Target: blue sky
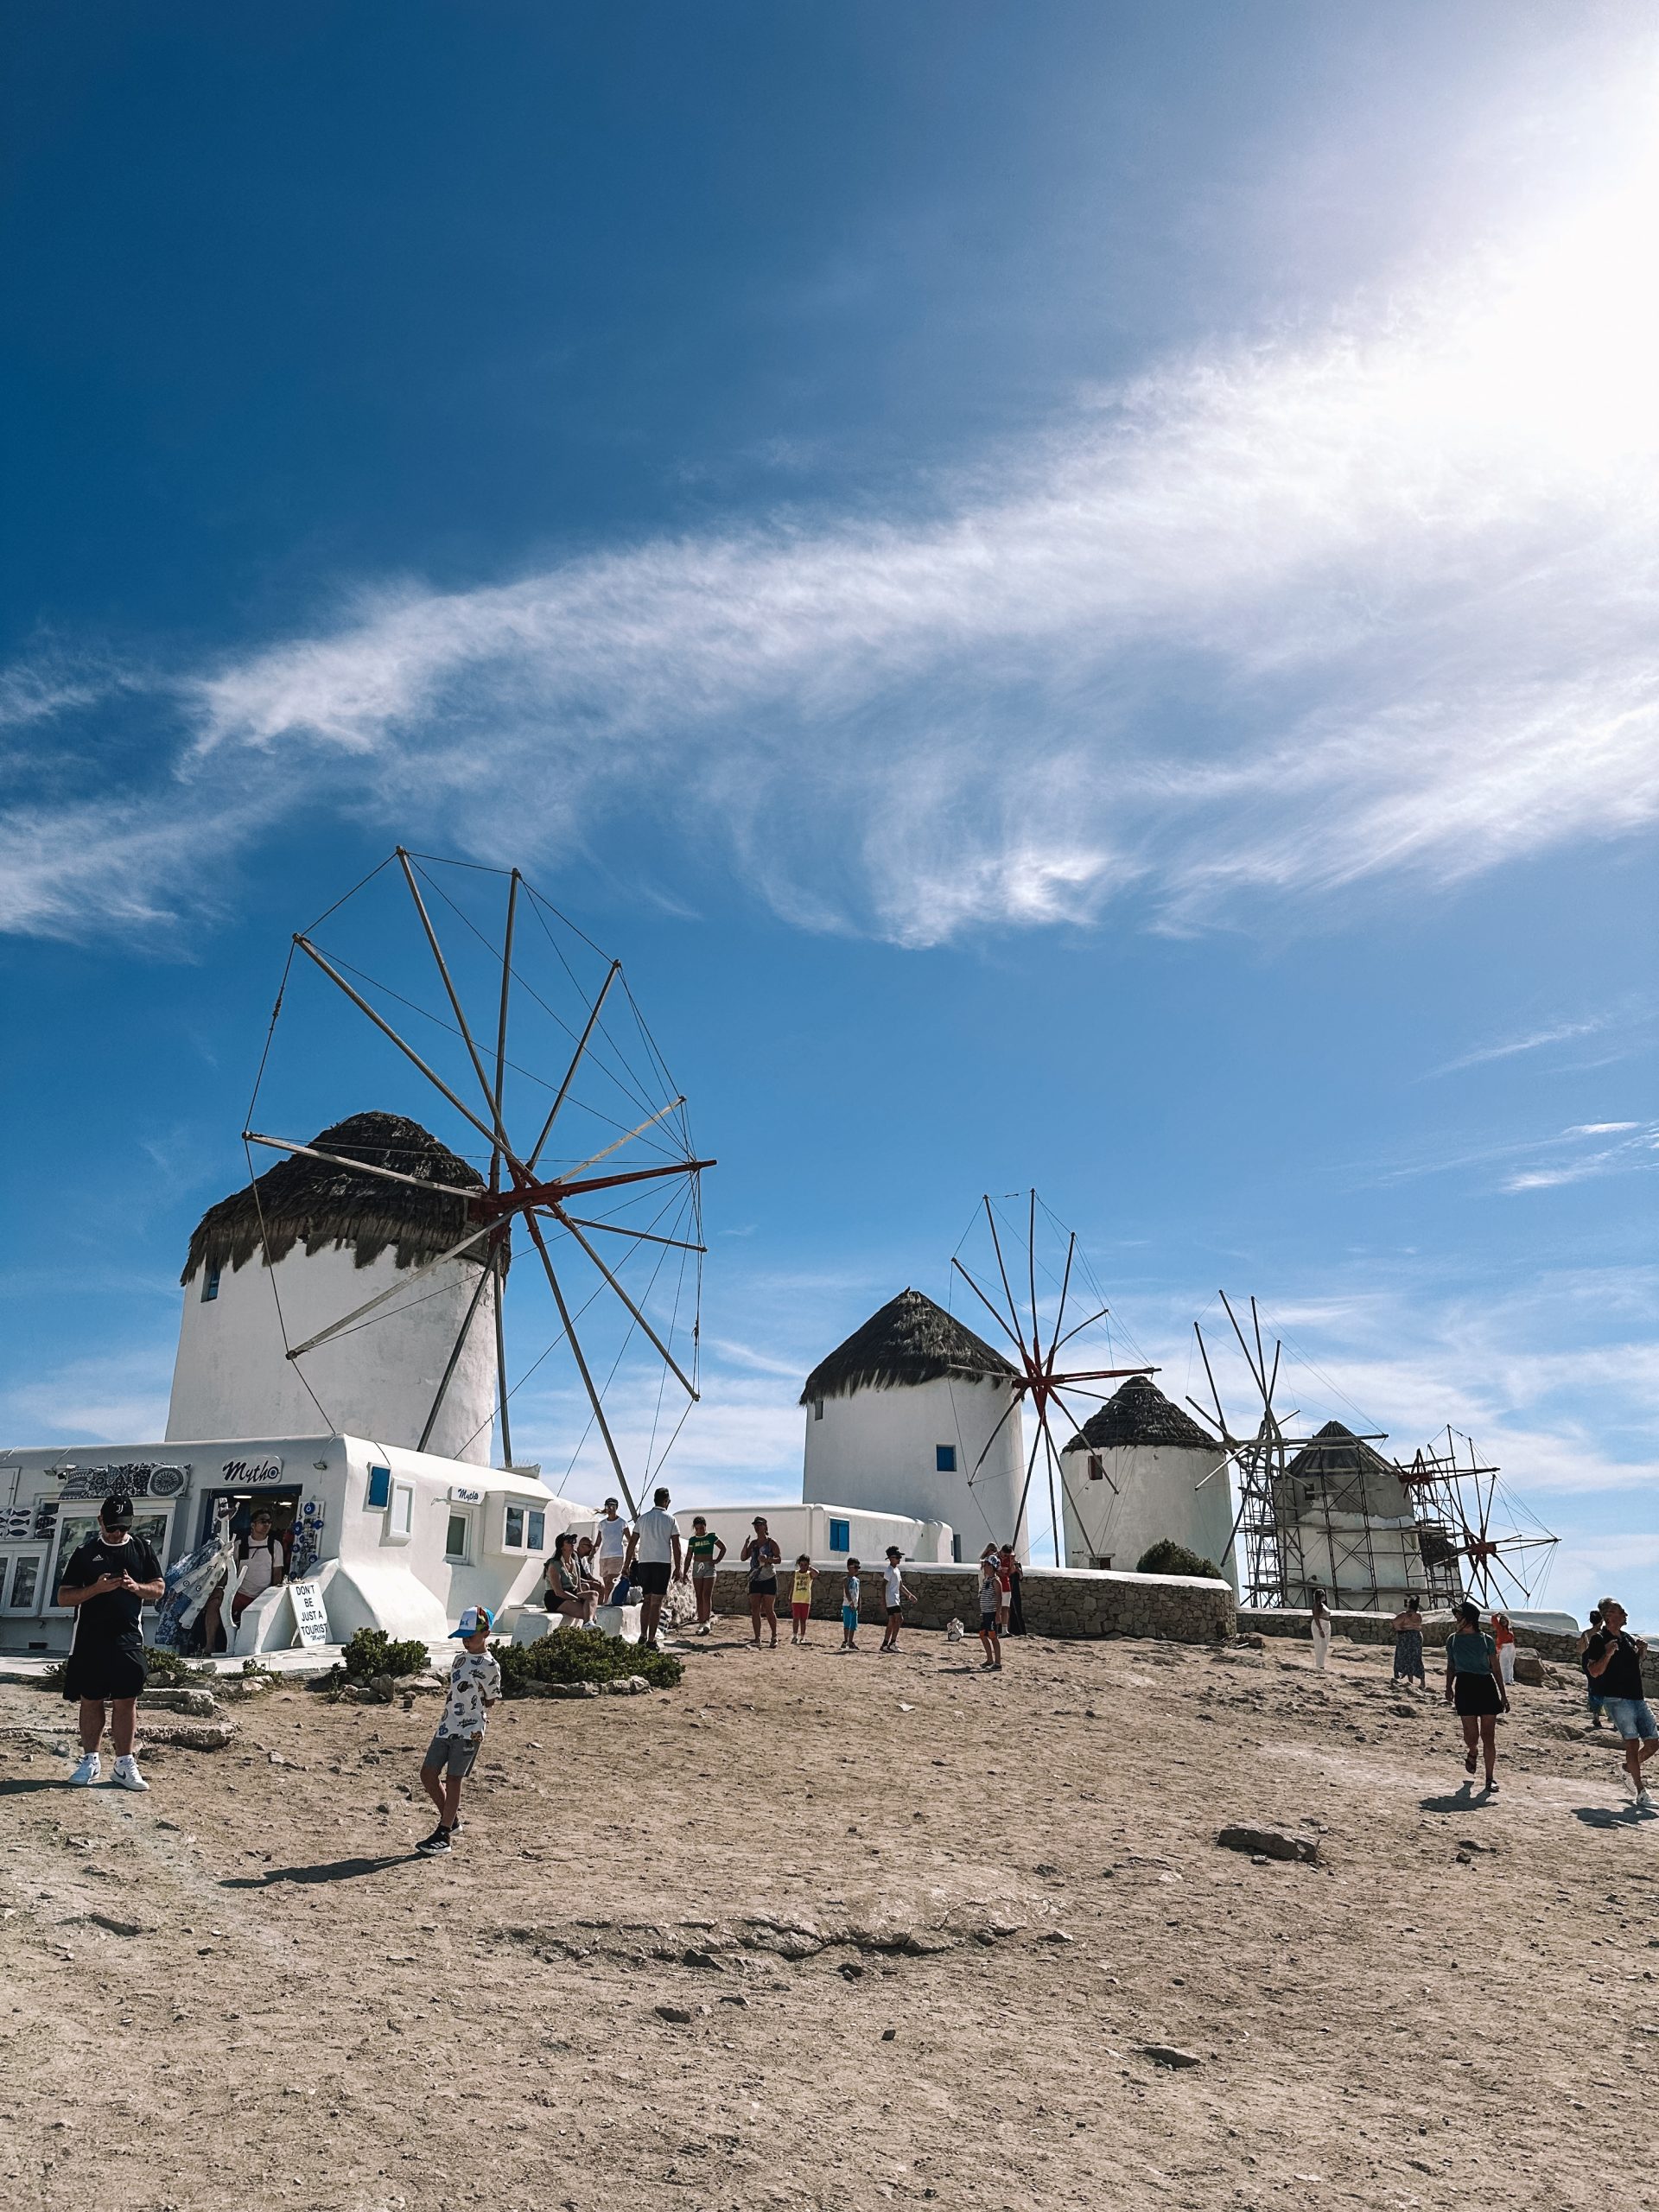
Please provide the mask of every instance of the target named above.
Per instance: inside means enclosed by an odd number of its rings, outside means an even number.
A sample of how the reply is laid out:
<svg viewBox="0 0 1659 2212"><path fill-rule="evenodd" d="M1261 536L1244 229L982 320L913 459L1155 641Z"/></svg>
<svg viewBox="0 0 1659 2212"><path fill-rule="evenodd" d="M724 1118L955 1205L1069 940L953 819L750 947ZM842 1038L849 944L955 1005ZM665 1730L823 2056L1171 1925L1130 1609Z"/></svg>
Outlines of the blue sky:
<svg viewBox="0 0 1659 2212"><path fill-rule="evenodd" d="M1659 343L1655 37L1636 8L1217 6L425 7L21 10L4 91L7 436L0 907L8 1014L5 1427L12 1442L133 1437L159 1426L188 1228L244 1172L238 1134L287 938L396 842L524 868L626 967L719 1170L708 1188L705 1394L675 1463L685 1490L774 1496L799 1480L798 1379L823 1351L906 1281L938 1294L979 1193L1036 1185L1082 1240L1129 1337L1185 1389L1193 1315L1253 1289L1305 1357L1294 1403L1365 1418L1406 1446L1456 1422L1564 1539L1548 1595L1580 1610L1611 1580L1659 1622L1656 909ZM569 1403L552 1384L515 1442L556 1455ZM345 1053L338 1110L382 1102L378 1068Z"/></svg>

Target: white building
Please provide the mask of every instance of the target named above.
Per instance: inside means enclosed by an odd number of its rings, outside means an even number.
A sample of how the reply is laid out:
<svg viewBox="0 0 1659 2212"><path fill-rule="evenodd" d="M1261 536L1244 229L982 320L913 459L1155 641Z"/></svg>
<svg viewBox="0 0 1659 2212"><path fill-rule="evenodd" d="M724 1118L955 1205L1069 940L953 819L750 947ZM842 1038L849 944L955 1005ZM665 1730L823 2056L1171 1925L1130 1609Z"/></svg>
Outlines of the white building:
<svg viewBox="0 0 1659 2212"><path fill-rule="evenodd" d="M535 1595L556 1534L592 1520L591 1508L554 1496L534 1468L491 1468L496 1274L465 1252L416 1274L467 1237L467 1199L359 1173L340 1160L389 1166L425 1180L483 1188L476 1173L412 1121L365 1113L321 1133L313 1147L333 1162L296 1154L207 1212L194 1235L184 1274L184 1307L166 1440L111 1446L20 1449L0 1453L0 1648L32 1653L67 1649L73 1617L54 1601L66 1565L109 1494L133 1497L136 1529L168 1567L224 1530L245 1527L253 1504L270 1508L291 1578L246 1609L230 1647L235 1655L289 1647L300 1636L339 1643L361 1626L436 1642L471 1602L502 1613ZM373 1300L380 1302L347 1332L302 1356L308 1392L285 1349L340 1321Z"/></svg>
<svg viewBox="0 0 1659 2212"><path fill-rule="evenodd" d="M752 1535L753 1518L763 1515L784 1555L785 1575L798 1555L805 1552L817 1567L844 1565L849 1556L857 1557L864 1567L880 1567L887 1546L897 1545L906 1560L931 1564L952 1562L955 1554L955 1532L948 1523L850 1506L798 1502L774 1504L744 1501L671 1510L683 1538L690 1536L694 1516L700 1513L728 1548L723 1567L739 1568L742 1545Z"/></svg>
<svg viewBox="0 0 1659 2212"><path fill-rule="evenodd" d="M1065 1552L1068 1567L1134 1572L1140 1556L1160 1540L1172 1540L1220 1567L1236 1583L1236 1569L1228 1554L1233 1510L1222 1447L1144 1376L1126 1380L1061 1453Z"/></svg>
<svg viewBox="0 0 1659 2212"><path fill-rule="evenodd" d="M812 1371L801 1395L806 1410L803 1499L829 1513L854 1510L944 1525L964 1556L976 1557L987 1541L1014 1542L1022 1558L1027 1554L1027 1528L1021 1508L1026 1470L1016 1371L1002 1356L923 1294L909 1287L877 1312Z"/></svg>
<svg viewBox="0 0 1659 2212"><path fill-rule="evenodd" d="M253 1503L269 1508L299 1580L274 1588L245 1611L229 1648L233 1656L291 1647L299 1637L296 1595L315 1598L327 1621L326 1642L340 1643L361 1626L436 1643L467 1603L486 1603L496 1614L535 1597L554 1535L588 1510L555 1497L535 1471L481 1469L353 1436L315 1434L212 1442L172 1440L110 1446L15 1450L0 1454L0 1649L27 1653L64 1652L69 1646L73 1615L53 1601L65 1567L94 1526L101 1499L123 1491L134 1498L134 1532L149 1541L165 1567L198 1549L225 1513L244 1526ZM154 1634L155 1613L145 1612L145 1637Z"/></svg>
<svg viewBox="0 0 1659 2212"><path fill-rule="evenodd" d="M441 1457L489 1465L496 1380L494 1319L498 1282L484 1243L443 1260L467 1230L467 1201L440 1191L423 1192L303 1154L289 1156L207 1211L194 1232L182 1278L185 1295L167 1430L167 1440L303 1434L323 1426ZM361 1160L426 1181L485 1190L477 1171L407 1117L364 1112L329 1128L313 1140L314 1152ZM363 1319L293 1359L288 1354L367 1306Z"/></svg>

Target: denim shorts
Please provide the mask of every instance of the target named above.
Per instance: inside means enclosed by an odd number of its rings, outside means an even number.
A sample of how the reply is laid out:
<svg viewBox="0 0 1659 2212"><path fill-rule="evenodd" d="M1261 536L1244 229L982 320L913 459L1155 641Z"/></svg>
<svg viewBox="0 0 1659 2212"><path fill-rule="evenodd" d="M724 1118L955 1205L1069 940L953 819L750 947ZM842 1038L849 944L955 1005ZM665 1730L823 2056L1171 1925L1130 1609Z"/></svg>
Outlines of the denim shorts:
<svg viewBox="0 0 1659 2212"><path fill-rule="evenodd" d="M1624 1740L1650 1741L1659 1738L1659 1725L1645 1699L1610 1697L1602 1700L1616 1732Z"/></svg>
<svg viewBox="0 0 1659 2212"><path fill-rule="evenodd" d="M469 1738L460 1735L449 1736L435 1735L423 1759L423 1770L444 1772L448 1779L464 1780L471 1772L481 1745L482 1737Z"/></svg>

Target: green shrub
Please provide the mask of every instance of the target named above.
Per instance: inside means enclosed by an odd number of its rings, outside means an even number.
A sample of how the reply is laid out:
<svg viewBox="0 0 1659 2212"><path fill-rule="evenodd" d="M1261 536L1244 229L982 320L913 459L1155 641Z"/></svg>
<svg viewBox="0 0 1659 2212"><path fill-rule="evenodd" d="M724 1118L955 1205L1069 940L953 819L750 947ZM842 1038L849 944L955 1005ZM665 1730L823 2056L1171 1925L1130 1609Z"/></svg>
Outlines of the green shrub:
<svg viewBox="0 0 1659 2212"><path fill-rule="evenodd" d="M595 1684L638 1675L655 1688L664 1689L677 1686L683 1676L683 1663L671 1655L631 1645L597 1629L568 1627L530 1644L518 1647L498 1642L490 1647L501 1669L504 1698L532 1696L541 1683Z"/></svg>
<svg viewBox="0 0 1659 2212"><path fill-rule="evenodd" d="M157 1686L185 1686L213 1680L214 1672L211 1665L188 1660L171 1649L147 1645L144 1651L144 1660L149 1681Z"/></svg>
<svg viewBox="0 0 1659 2212"><path fill-rule="evenodd" d="M1141 1573L1200 1578L1220 1580L1224 1579L1220 1569L1211 1561L1167 1537L1152 1545L1138 1560L1135 1571Z"/></svg>
<svg viewBox="0 0 1659 2212"><path fill-rule="evenodd" d="M430 1664L427 1644L416 1639L392 1641L384 1630L364 1628L354 1632L343 1647L342 1660L346 1680L365 1682L381 1675L401 1676L426 1673Z"/></svg>
<svg viewBox="0 0 1659 2212"><path fill-rule="evenodd" d="M143 1655L149 1683L155 1688L188 1686L200 1683L211 1685L214 1679L214 1669L204 1662L188 1661L169 1649L146 1645ZM36 1680L41 1688L60 1691L67 1673L67 1659L58 1659L47 1668Z"/></svg>

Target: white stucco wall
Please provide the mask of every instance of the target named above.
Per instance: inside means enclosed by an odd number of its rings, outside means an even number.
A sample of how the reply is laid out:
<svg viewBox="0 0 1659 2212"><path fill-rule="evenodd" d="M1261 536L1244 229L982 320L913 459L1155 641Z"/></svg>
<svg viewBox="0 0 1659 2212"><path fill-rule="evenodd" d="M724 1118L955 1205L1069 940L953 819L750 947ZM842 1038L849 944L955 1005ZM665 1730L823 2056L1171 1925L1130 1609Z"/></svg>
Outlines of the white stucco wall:
<svg viewBox="0 0 1659 2212"><path fill-rule="evenodd" d="M1400 1605L1408 1593L1423 1594L1426 1581L1420 1535L1414 1517L1366 1522L1357 1513L1305 1516L1297 1530L1300 1562L1300 1580L1294 1584L1287 1601L1294 1605L1306 1605L1307 1591L1316 1585L1323 1589L1333 1605L1364 1609ZM1294 1558L1289 1570L1295 1576Z"/></svg>
<svg viewBox="0 0 1659 2212"><path fill-rule="evenodd" d="M156 1546L165 1567L197 1547L214 1491L294 1491L321 1511L318 1559L327 1568L322 1591L333 1641L342 1641L359 1626L377 1626L397 1637L442 1637L468 1603L487 1604L497 1615L536 1596L547 1554L559 1529L592 1519L590 1506L556 1496L534 1475L484 1468L351 1435L292 1435L25 1449L0 1453L0 1529L27 1522L30 1535L0 1541L0 1649L63 1650L69 1645L70 1617L51 1605L66 1524L96 1515L98 1499L64 1501L65 1470L158 1464L182 1471L184 1488L165 1500L135 1498L136 1526L159 1521ZM34 1599L25 1611L7 1609L12 1574L20 1558L38 1560ZM265 1611L264 1648L285 1648L295 1641L290 1606ZM450 1518L459 1513L468 1523L465 1557L447 1556ZM388 1472L386 1504L369 1505L372 1470ZM43 1508L60 1501L44 1538L31 1534ZM543 1515L540 1545L531 1544L531 1513ZM515 1530L509 1524L510 1507L524 1516Z"/></svg>
<svg viewBox="0 0 1659 2212"><path fill-rule="evenodd" d="M416 1447L478 1280L478 1268L459 1258L412 1284L388 1250L368 1267L358 1268L351 1248L327 1248L309 1257L298 1244L271 1270L257 1255L238 1269L224 1268L215 1299L204 1300L200 1272L186 1285L167 1430L168 1440L297 1435L319 1427L319 1409L337 1432L365 1434L410 1449ZM490 1464L495 1367L493 1282L480 1302L427 1449L435 1457ZM363 1324L292 1363L283 1344L298 1344L388 1288L397 1294Z"/></svg>
<svg viewBox="0 0 1659 2212"><path fill-rule="evenodd" d="M1234 1510L1229 1476L1215 1473L1201 1490L1197 1484L1221 1462L1222 1452L1196 1446L1140 1445L1112 1446L1092 1453L1081 1447L1063 1453L1065 1547L1067 1566L1082 1569L1109 1559L1115 1571L1131 1571L1148 1547L1166 1537L1217 1563L1236 1584L1235 1562L1224 1557L1230 1541ZM1104 1468L1100 1480L1090 1477L1091 1456Z"/></svg>
<svg viewBox="0 0 1659 2212"><path fill-rule="evenodd" d="M852 1554L867 1566L882 1561L887 1547L896 1543L907 1559L935 1564L951 1561L953 1529L946 1523L830 1503L743 1501L715 1505L697 1503L684 1510L677 1503L671 1509L683 1538L690 1536L695 1515L702 1514L711 1532L721 1537L728 1548L725 1566L740 1567L742 1545L751 1536L755 1516L766 1516L771 1535L783 1550L786 1568L804 1551L817 1564L835 1564ZM838 1547L832 1542L831 1522L846 1524L849 1542Z"/></svg>
<svg viewBox="0 0 1659 2212"><path fill-rule="evenodd" d="M1027 1556L1027 1526L1014 1531L1025 1474L1021 1410L1017 1407L1004 1423L982 1465L969 1482L980 1455L1008 1404L1010 1389L1002 1380L941 1377L919 1385L869 1388L821 1401L822 1418L810 1402L806 1408L803 1499L833 1501L873 1511L943 1522L958 1533L964 1556L976 1557L987 1541L1015 1541L1021 1557ZM940 1445L956 1447L956 1471L938 1471L935 1452Z"/></svg>

